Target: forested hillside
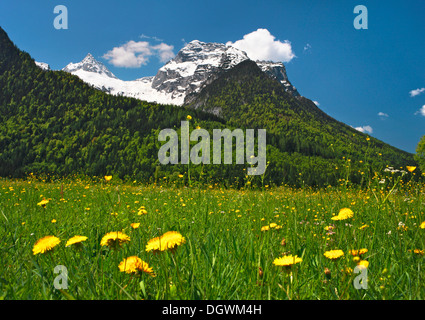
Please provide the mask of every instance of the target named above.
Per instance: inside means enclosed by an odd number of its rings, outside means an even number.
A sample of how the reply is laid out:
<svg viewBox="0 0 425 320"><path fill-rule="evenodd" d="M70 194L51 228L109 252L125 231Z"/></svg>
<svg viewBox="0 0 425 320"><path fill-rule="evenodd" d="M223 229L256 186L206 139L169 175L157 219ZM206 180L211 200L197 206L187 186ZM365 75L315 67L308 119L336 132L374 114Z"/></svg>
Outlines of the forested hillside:
<svg viewBox="0 0 425 320"><path fill-rule="evenodd" d="M267 159L270 163L262 182L267 184L322 185L339 183L341 178L362 184L364 177L389 165L397 167L414 164L413 156L367 136L329 117L318 109L309 99L296 99L288 95L276 81L267 77L248 62L241 63L205 88L189 107L178 107L153 104L130 98L112 96L97 90L84 83L77 77L62 71L45 71L37 67L29 54L21 51L11 42L4 30L0 29L0 175L7 177L25 177L28 173L64 176L76 174L95 176L112 174L125 180L135 180L149 182L169 181L188 171L188 166L178 165L161 165L158 160L158 150L162 143L157 140L159 131L168 128L180 129L180 121L191 115L191 130L198 126L211 131L215 128L267 128ZM246 165L190 165L191 180L206 183L222 182L228 185L241 186L246 183ZM209 111L218 107L222 110L217 116ZM253 183L260 183L262 177L256 177Z"/></svg>

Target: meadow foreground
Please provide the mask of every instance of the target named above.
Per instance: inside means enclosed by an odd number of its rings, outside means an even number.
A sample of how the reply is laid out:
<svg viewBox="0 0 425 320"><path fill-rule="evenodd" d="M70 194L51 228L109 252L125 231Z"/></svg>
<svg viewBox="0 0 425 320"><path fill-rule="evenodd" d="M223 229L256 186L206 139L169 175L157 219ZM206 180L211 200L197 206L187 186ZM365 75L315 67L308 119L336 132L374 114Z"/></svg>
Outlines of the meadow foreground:
<svg viewBox="0 0 425 320"><path fill-rule="evenodd" d="M342 184L338 187L293 189L288 187L236 190L210 186L199 188L172 185L164 186L143 186L136 183L123 184L109 178L95 180L83 179L63 180L47 183L34 178L23 180L0 180L0 261L0 298L8 300L68 299L184 299L239 300L258 299L424 299L424 251L425 247L424 184L413 180L404 182L391 175L384 180L375 176L368 189L359 189Z"/></svg>

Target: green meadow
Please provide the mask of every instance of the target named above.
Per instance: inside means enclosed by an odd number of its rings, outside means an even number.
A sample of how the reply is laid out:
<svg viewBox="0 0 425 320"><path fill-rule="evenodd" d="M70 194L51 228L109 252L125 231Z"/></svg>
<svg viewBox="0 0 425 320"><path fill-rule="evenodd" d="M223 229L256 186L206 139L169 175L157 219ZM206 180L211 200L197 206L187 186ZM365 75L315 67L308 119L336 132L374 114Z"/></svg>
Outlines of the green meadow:
<svg viewBox="0 0 425 320"><path fill-rule="evenodd" d="M187 177L181 174L179 182L145 185L136 182L124 183L114 177L110 180L79 177L46 181L34 176L19 180L0 179L0 298L8 300L81 299L131 299L140 300L187 299L271 300L284 299L425 299L424 279L425 189L422 179L411 179L416 172L388 171L374 174L367 188L357 188L343 181L338 186L322 188L291 188L287 186L257 188L227 189L217 185L195 186L187 184ZM148 241L169 231L178 231L184 238L184 242L170 250L145 251ZM137 256L151 267L154 273L139 272L133 273L122 272L118 266L126 257ZM102 237L113 231L122 231L131 239L114 248L101 245ZM56 236L61 242L43 253L33 253L37 240L47 236ZM291 255L303 259L294 265L282 266L273 263L278 258ZM354 216L341 220L333 220L342 208L349 208ZM66 246L67 241L78 234L88 238L78 245ZM343 255L335 259L326 258L325 251L342 250ZM362 288L355 288L355 278L361 275L365 277ZM55 272L55 266L64 266L68 273L65 281L63 272ZM366 249L363 254L354 256L352 250ZM361 261L365 268L355 268Z"/></svg>

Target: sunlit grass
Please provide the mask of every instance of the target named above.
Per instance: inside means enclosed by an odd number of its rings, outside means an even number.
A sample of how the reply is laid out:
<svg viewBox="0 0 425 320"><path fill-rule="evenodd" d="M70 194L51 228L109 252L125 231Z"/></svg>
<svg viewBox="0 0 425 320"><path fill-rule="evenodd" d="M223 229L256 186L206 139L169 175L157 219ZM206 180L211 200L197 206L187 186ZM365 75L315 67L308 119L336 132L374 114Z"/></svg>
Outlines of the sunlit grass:
<svg viewBox="0 0 425 320"><path fill-rule="evenodd" d="M398 179L391 173L384 178L379 173L371 179L369 188L358 189L343 182L337 187L292 189L288 187L269 187L258 190L236 190L210 186L195 188L168 186L125 184L109 179L90 180L78 178L47 183L33 177L26 180L0 180L0 297L4 299L290 299L423 299L425 295L423 269L424 229L420 227L424 220L424 186L421 182ZM169 231L177 231L186 239L169 250L145 251L148 241ZM155 276L145 272L122 273L118 266L125 259L135 256L148 264ZM361 260L368 261L368 289L354 289L353 282L355 276L354 269ZM33 247L37 240L49 235L57 237L62 241L48 252L33 255ZM64 265L68 271L68 288L60 291L53 287L56 265ZM131 239L115 246L101 246L102 237L113 231L121 231ZM287 255L298 256L302 261L291 266L279 266L272 263L276 259ZM336 259L328 259L323 253L331 250L342 250L344 254ZM78 245L65 246L68 240L75 236L88 237ZM335 220L342 208L350 208L354 215ZM349 250L368 249L356 259Z"/></svg>

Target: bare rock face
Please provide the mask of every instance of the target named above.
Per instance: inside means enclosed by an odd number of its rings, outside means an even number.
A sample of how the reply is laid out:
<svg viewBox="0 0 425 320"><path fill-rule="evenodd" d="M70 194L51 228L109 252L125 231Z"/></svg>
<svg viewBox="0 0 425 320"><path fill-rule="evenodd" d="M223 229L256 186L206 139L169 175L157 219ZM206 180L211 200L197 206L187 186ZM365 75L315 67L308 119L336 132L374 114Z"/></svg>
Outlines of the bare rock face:
<svg viewBox="0 0 425 320"><path fill-rule="evenodd" d="M217 43L206 43L195 40L187 45L171 60L161 68L159 70L152 83L152 87L159 91L172 92L179 96L184 98L189 94L199 92L204 85L210 80L216 78L221 72L229 69L248 58L246 54L238 49Z"/></svg>
<svg viewBox="0 0 425 320"><path fill-rule="evenodd" d="M300 96L297 90L290 82L288 78L286 73L286 69L283 63L282 62L262 61L256 61L257 65L259 66L261 70L271 77L274 78L280 82L284 87L286 91L290 93L294 96Z"/></svg>

